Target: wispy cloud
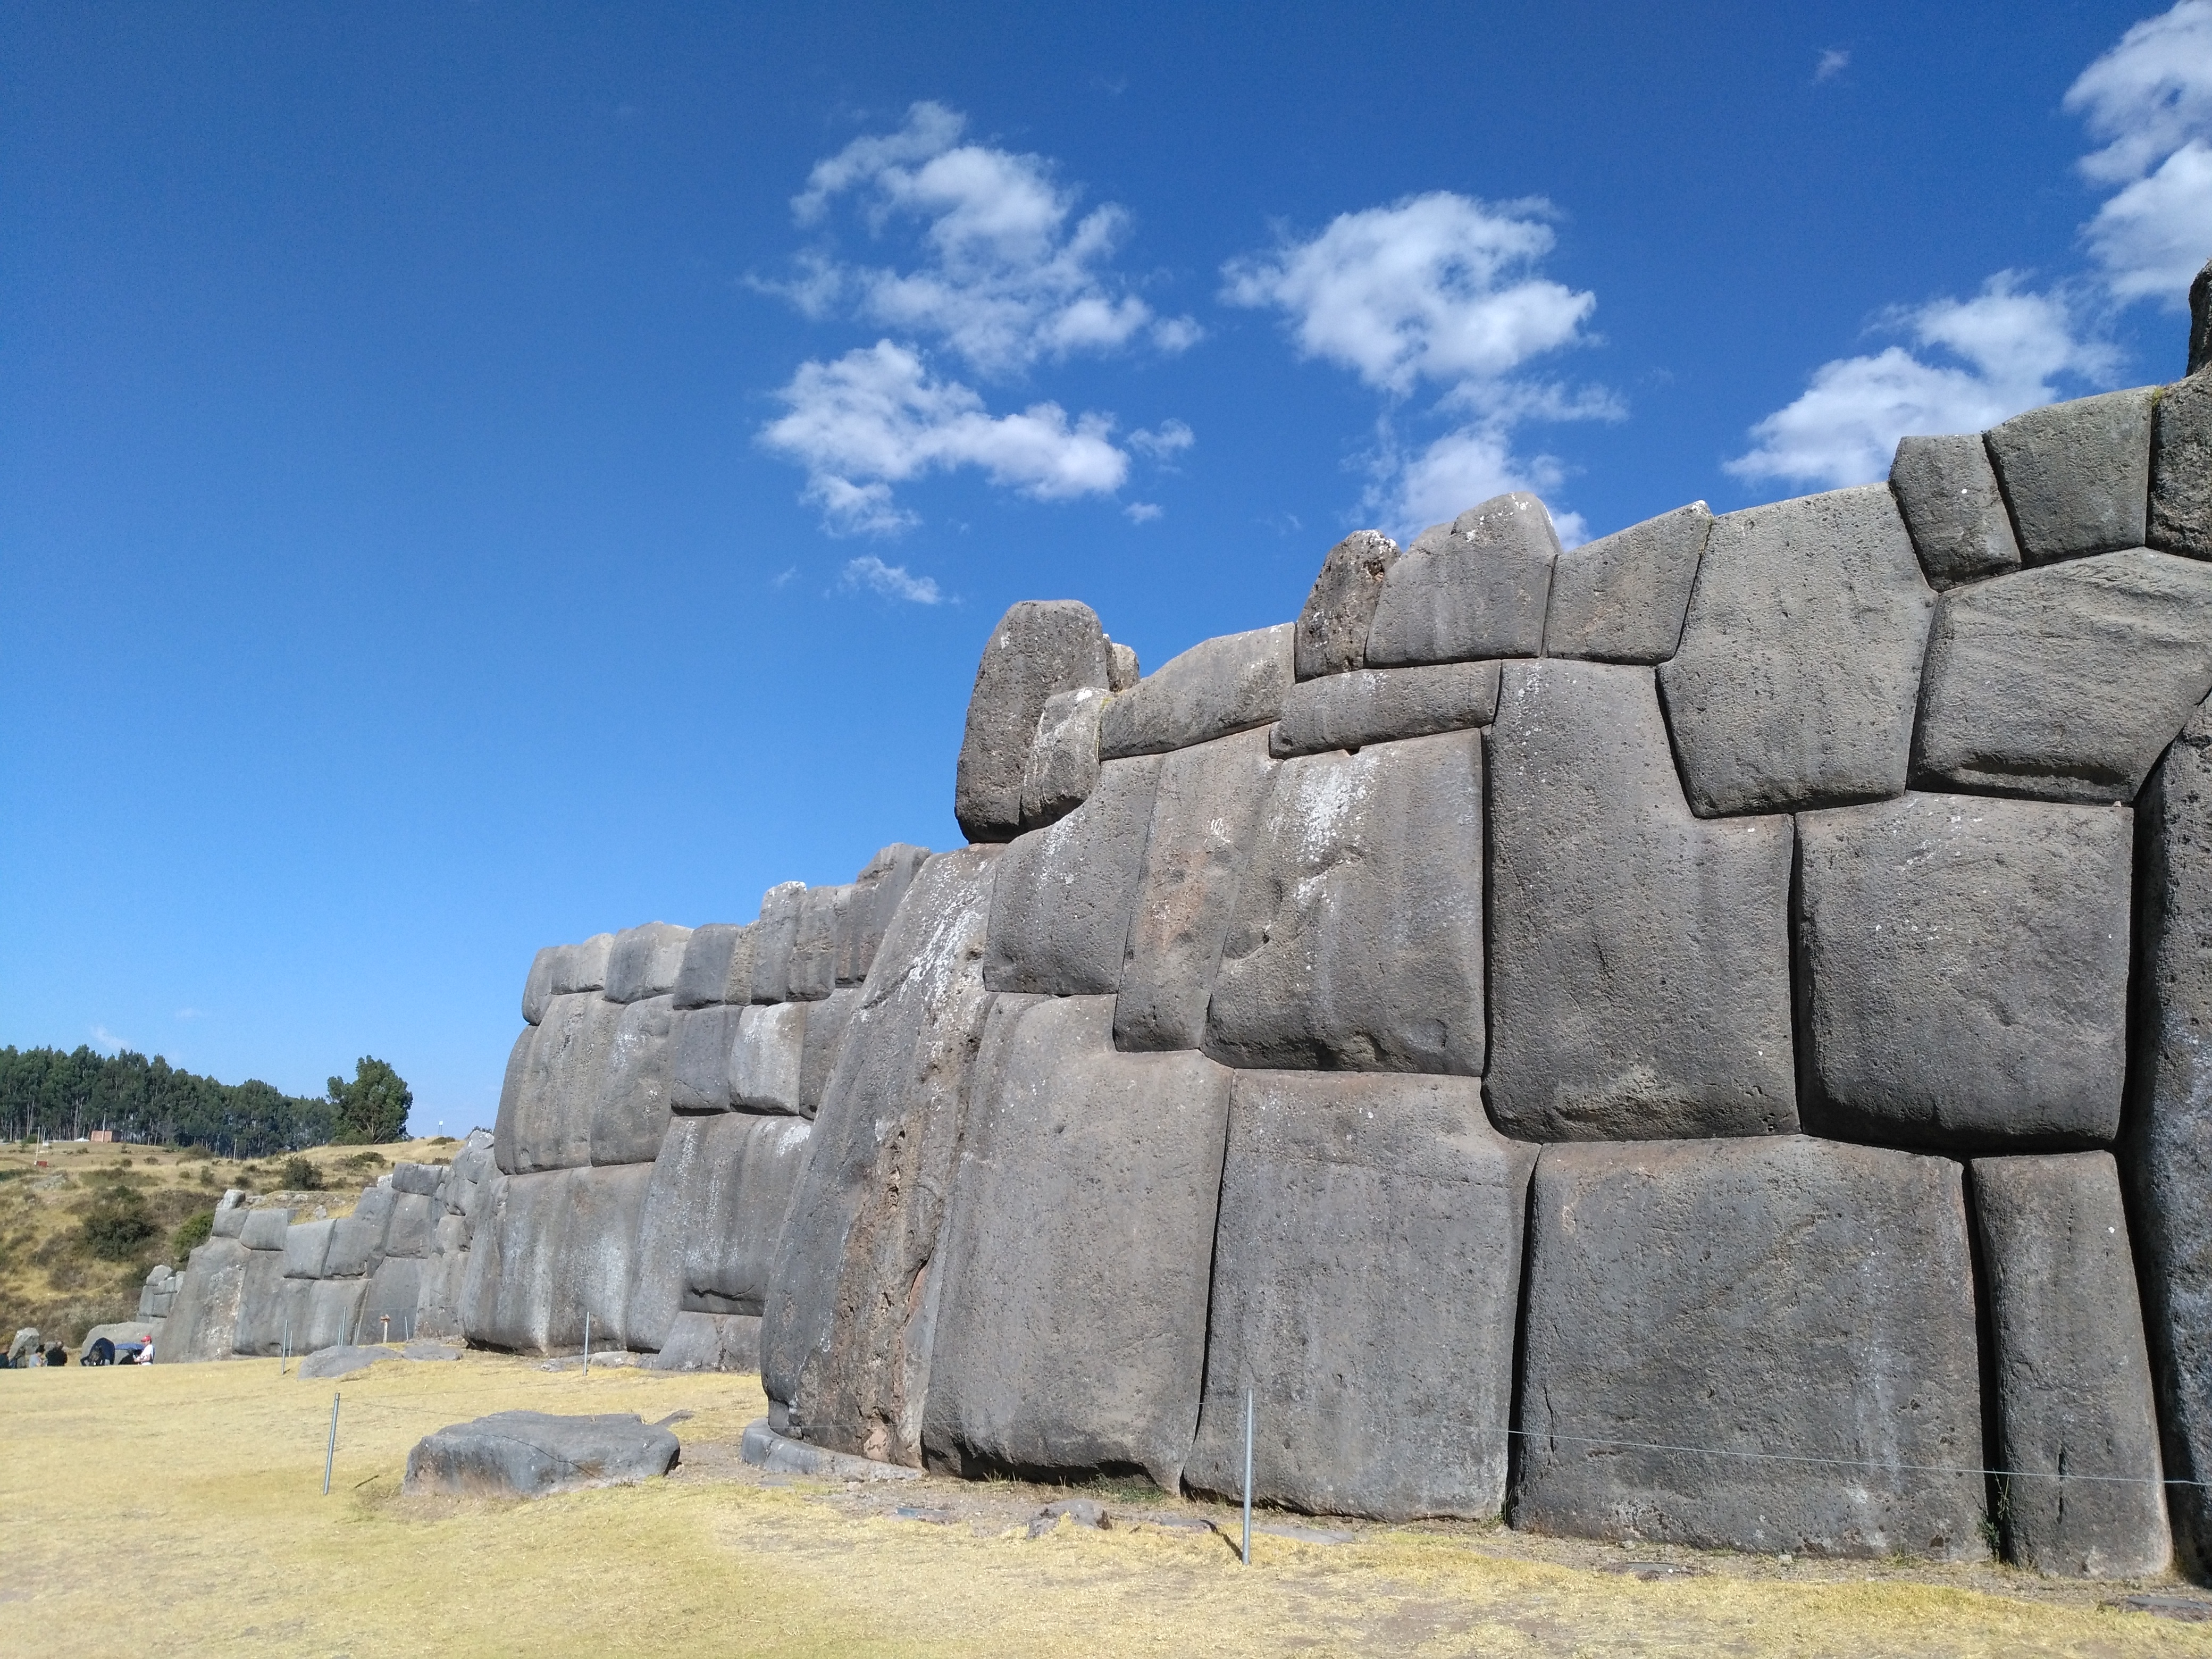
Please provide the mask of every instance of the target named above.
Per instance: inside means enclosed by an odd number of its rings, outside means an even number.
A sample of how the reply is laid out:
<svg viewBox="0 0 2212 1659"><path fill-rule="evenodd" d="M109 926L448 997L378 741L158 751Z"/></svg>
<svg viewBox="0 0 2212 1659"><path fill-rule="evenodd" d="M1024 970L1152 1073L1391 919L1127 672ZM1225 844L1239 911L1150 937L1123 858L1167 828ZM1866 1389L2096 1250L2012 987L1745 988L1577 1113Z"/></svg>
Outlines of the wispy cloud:
<svg viewBox="0 0 2212 1659"><path fill-rule="evenodd" d="M173 1018L179 1021L188 1021L206 1018L206 1012L191 1006L177 1010Z"/></svg>
<svg viewBox="0 0 2212 1659"><path fill-rule="evenodd" d="M842 583L848 588L866 587L881 596L925 605L936 605L944 598L934 579L913 576L905 567L890 565L873 555L854 557L845 567Z"/></svg>
<svg viewBox="0 0 2212 1659"><path fill-rule="evenodd" d="M117 1036L100 1024L94 1024L89 1030L94 1045L112 1054L135 1046L126 1038Z"/></svg>
<svg viewBox="0 0 2212 1659"><path fill-rule="evenodd" d="M1156 520L1163 515L1164 508L1157 503L1143 501L1132 501L1124 509L1125 515L1136 524L1144 524Z"/></svg>
<svg viewBox="0 0 2212 1659"><path fill-rule="evenodd" d="M2133 26L2113 47L2089 65L2068 91L2064 103L2103 146L2081 160L2077 169L2094 185L2120 186L2084 228L2083 236L2112 296L2122 302L2152 297L2177 310L2184 305L2189 283L2212 251L2212 0L2184 0L2166 13Z"/></svg>
<svg viewBox="0 0 2212 1659"><path fill-rule="evenodd" d="M1827 48L1820 53L1812 77L1814 84L1822 84L1841 75L1850 65L1852 55L1848 49Z"/></svg>

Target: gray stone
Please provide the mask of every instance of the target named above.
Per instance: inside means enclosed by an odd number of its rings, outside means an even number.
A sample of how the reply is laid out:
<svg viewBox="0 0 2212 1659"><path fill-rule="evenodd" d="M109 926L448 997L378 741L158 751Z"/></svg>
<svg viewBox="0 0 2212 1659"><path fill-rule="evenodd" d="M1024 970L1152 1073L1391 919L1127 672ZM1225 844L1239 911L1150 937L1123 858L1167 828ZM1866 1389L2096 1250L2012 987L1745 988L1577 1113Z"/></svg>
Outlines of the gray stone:
<svg viewBox="0 0 2212 1659"><path fill-rule="evenodd" d="M1099 723L1109 694L1100 689L1089 687L1056 694L1048 700L1041 714L1023 780L1021 823L1026 830L1062 819L1087 799L1098 781L1100 771Z"/></svg>
<svg viewBox="0 0 2212 1659"><path fill-rule="evenodd" d="M875 955L914 877L930 854L926 848L899 842L879 850L854 879L854 902L848 912L848 927L839 941L837 981L842 986L859 986L865 981Z"/></svg>
<svg viewBox="0 0 2212 1659"><path fill-rule="evenodd" d="M211 1361L227 1358L234 1352L240 1296L248 1251L235 1237L215 1237L193 1249L179 1282L177 1295L156 1351L156 1364Z"/></svg>
<svg viewBox="0 0 2212 1659"><path fill-rule="evenodd" d="M1999 1510L2009 1559L2039 1571L2075 1576L2137 1577L2165 1572L2173 1555L2163 1494L2158 1423L2118 1169L2107 1153L2057 1156L1980 1158L1972 1164L1972 1187L1986 1281L1997 1424L1996 1455L2005 1500Z"/></svg>
<svg viewBox="0 0 2212 1659"><path fill-rule="evenodd" d="M2020 549L1981 434L1901 437L1888 478L1928 581L1938 591L2018 569L2021 562Z"/></svg>
<svg viewBox="0 0 2212 1659"><path fill-rule="evenodd" d="M538 1023L552 994L550 987L556 966L564 947L549 946L537 951L526 980L522 1000L522 1014L526 1024L533 1026Z"/></svg>
<svg viewBox="0 0 2212 1659"><path fill-rule="evenodd" d="M533 1038L512 1111L503 1110L495 1128L495 1163L501 1173L522 1173L582 1165L589 1161L592 1127L616 1033L624 1016L625 1007L589 992L556 995Z"/></svg>
<svg viewBox="0 0 2212 1659"><path fill-rule="evenodd" d="M393 1192L389 1218L385 1226L382 1249L386 1257L419 1258L428 1255L433 1247L439 1210L434 1200L420 1194Z"/></svg>
<svg viewBox="0 0 2212 1659"><path fill-rule="evenodd" d="M1418 537L1387 573L1364 650L1364 665L1376 667L1539 654L1543 647L1546 614L1559 542L1547 511L1535 495L1516 493L1493 497L1461 514L1450 526L1435 526Z"/></svg>
<svg viewBox="0 0 2212 1659"><path fill-rule="evenodd" d="M424 1276L425 1261L414 1257L389 1257L379 1265L369 1279L356 1319L343 1340L375 1341L406 1340L415 1334Z"/></svg>
<svg viewBox="0 0 2212 1659"><path fill-rule="evenodd" d="M240 1237L245 1221L251 1210L242 1202L246 1195L242 1189L229 1188L216 1205L210 1237L236 1238Z"/></svg>
<svg viewBox="0 0 2212 1659"><path fill-rule="evenodd" d="M371 1270L374 1257L380 1252L383 1233L382 1224L356 1214L333 1222L323 1272L325 1278L362 1277Z"/></svg>
<svg viewBox="0 0 2212 1659"><path fill-rule="evenodd" d="M1132 1050L1195 1048L1200 1042L1224 941L1234 915L1237 892L1278 765L1267 754L1267 733L1253 731L1176 752L1163 764L1130 925L1115 1021L1117 1046Z"/></svg>
<svg viewBox="0 0 2212 1659"><path fill-rule="evenodd" d="M138 1320L97 1324L85 1330L76 1344L78 1362L82 1364L84 1355L89 1352L97 1342L105 1338L117 1352L117 1363L131 1363L137 1346L154 1338L155 1328L150 1321Z"/></svg>
<svg viewBox="0 0 2212 1659"><path fill-rule="evenodd" d="M817 1115L849 1024L862 999L863 987L840 988L823 1000L808 1005L801 1045L797 1108L800 1115L811 1119Z"/></svg>
<svg viewBox="0 0 2212 1659"><path fill-rule="evenodd" d="M1801 816L1797 933L1805 1069L1802 1115L1808 1130L1839 1138L1900 1145L2016 1149L2110 1140L2118 1130L2126 1056L2132 817L2129 811L1963 796L1910 794L1901 799Z"/></svg>
<svg viewBox="0 0 2212 1659"><path fill-rule="evenodd" d="M560 951L550 971L550 997L600 990L605 987L615 934L599 933L580 943L556 948Z"/></svg>
<svg viewBox="0 0 2212 1659"><path fill-rule="evenodd" d="M511 1049L505 1070L495 1116L495 1146L503 1138L512 1149L516 1126L516 1116L530 1080L530 1063L538 1025L526 1023ZM551 1012L550 1001L540 1015Z"/></svg>
<svg viewBox="0 0 2212 1659"><path fill-rule="evenodd" d="M2199 708L2153 774L2136 809L2141 855L2135 979L2136 1003L2122 1169L2128 1182L2150 1348L2160 1399L2166 1474L2178 1483L2167 1493L2184 1567L2201 1581L2212 1577L2212 1492L2200 1483L2212 1481L2212 1211L2203 1196L2212 1190L2212 709Z"/></svg>
<svg viewBox="0 0 2212 1659"><path fill-rule="evenodd" d="M745 929L738 924L708 924L692 929L672 989L675 1007L681 1012L723 1004L726 1000L732 957Z"/></svg>
<svg viewBox="0 0 2212 1659"><path fill-rule="evenodd" d="M849 886L828 886L808 889L800 896L799 915L788 973L788 996L796 1000L815 1001L828 996L836 985L836 947L841 908L849 909L853 896Z"/></svg>
<svg viewBox="0 0 2212 1659"><path fill-rule="evenodd" d="M741 1455L745 1462L771 1474L796 1475L828 1480L854 1481L911 1480L921 1477L920 1468L887 1463L825 1449L779 1435L764 1419L748 1425L741 1438Z"/></svg>
<svg viewBox="0 0 2212 1659"><path fill-rule="evenodd" d="M366 1228L373 1239L371 1255L380 1255L383 1253L386 1237L397 1195L387 1183L365 1187L350 1218Z"/></svg>
<svg viewBox="0 0 2212 1659"><path fill-rule="evenodd" d="M747 1008L741 1012L735 1044L729 1057L732 1103L744 1109L796 1114L799 1111L805 1033L811 1004L788 1003Z"/></svg>
<svg viewBox="0 0 2212 1659"><path fill-rule="evenodd" d="M1714 520L1708 507L1701 501L1560 553L1554 565L1545 625L1543 653L1553 656L1650 665L1670 659L1677 648L1701 558Z"/></svg>
<svg viewBox="0 0 2212 1659"><path fill-rule="evenodd" d="M402 1358L408 1361L437 1363L459 1361L464 1350L450 1343L425 1340L413 1340L406 1342L402 1348Z"/></svg>
<svg viewBox="0 0 2212 1659"><path fill-rule="evenodd" d="M442 1429L418 1442L409 1454L403 1484L404 1492L459 1496L534 1498L557 1492L623 1484L665 1476L680 1460L678 1437L665 1426L646 1425L635 1414L565 1417L512 1410Z"/></svg>
<svg viewBox="0 0 2212 1659"><path fill-rule="evenodd" d="M801 882L787 882L771 888L763 895L758 919L752 926L753 957L750 1001L758 1004L781 1003L788 998L791 957L795 945L805 887Z"/></svg>
<svg viewBox="0 0 2212 1659"><path fill-rule="evenodd" d="M266 1206L253 1209L246 1216L240 1238L248 1249L282 1253L285 1249L292 1212L287 1208Z"/></svg>
<svg viewBox="0 0 2212 1659"><path fill-rule="evenodd" d="M1286 695L1281 717L1271 733L1271 753L1278 759L1485 726L1494 718L1498 687L1498 664L1486 661L1381 670L1353 670L1298 684Z"/></svg>
<svg viewBox="0 0 2212 1659"><path fill-rule="evenodd" d="M392 1171L392 1186L396 1193L435 1197L448 1166L418 1163L403 1160L395 1164Z"/></svg>
<svg viewBox="0 0 2212 1659"><path fill-rule="evenodd" d="M652 1369L687 1371L758 1372L761 1319L757 1316L684 1312L678 1314L668 1337L648 1364Z"/></svg>
<svg viewBox="0 0 2212 1659"><path fill-rule="evenodd" d="M783 1217L810 1139L810 1126L802 1120L724 1115L716 1117L680 1119L672 1124L658 1158L642 1212L635 1278L628 1312L629 1336L641 1347L661 1349L682 1311L758 1316L763 1306Z"/></svg>
<svg viewBox="0 0 2212 1659"><path fill-rule="evenodd" d="M2212 559L2212 376L2199 374L2164 388L2157 404L2154 424L2146 542L2154 548L2199 559Z"/></svg>
<svg viewBox="0 0 2212 1659"><path fill-rule="evenodd" d="M1078 809L1047 827L1025 832L1010 843L997 866L984 981L989 989L1049 994L1108 994L1117 988L1162 766L1161 757L1146 757L1106 763L1099 773L1097 788Z"/></svg>
<svg viewBox="0 0 2212 1659"><path fill-rule="evenodd" d="M1485 1056L1483 760L1480 737L1470 731L1371 745L1356 755L1328 754L1290 760L1279 768L1222 951L1206 1027L1205 1051L1231 1066L1482 1074Z"/></svg>
<svg viewBox="0 0 2212 1659"><path fill-rule="evenodd" d="M1403 1519L1425 1516L1495 1518L1504 1499L1516 1321L1527 1187L1537 1152L1491 1130L1475 1080L1249 1071L1235 1075L1216 1241L1204 1400L1185 1484L1228 1498L1242 1496L1244 1391L1255 1395L1254 1501L1313 1513Z"/></svg>
<svg viewBox="0 0 2212 1659"><path fill-rule="evenodd" d="M157 1299L165 1304L157 1310L165 1315L167 1310L167 1304L173 1302L179 1275L166 1264L156 1264L149 1272L141 1288L139 1316L142 1320L155 1316Z"/></svg>
<svg viewBox="0 0 2212 1659"><path fill-rule="evenodd" d="M690 929L656 921L623 931L616 936L610 954L603 996L611 1002L628 1004L672 994L688 945Z"/></svg>
<svg viewBox="0 0 2212 1659"><path fill-rule="evenodd" d="M1702 817L1835 805L1898 795L1905 787L1923 656L1935 603L1888 487L1865 485L1739 511L1713 521L1677 654L1656 671L1690 805Z"/></svg>
<svg viewBox="0 0 2212 1659"><path fill-rule="evenodd" d="M664 994L625 1006L611 1045L599 1097L590 1124L590 1162L596 1166L651 1163L672 1114L671 1082L673 1068L672 997Z"/></svg>
<svg viewBox="0 0 2212 1659"><path fill-rule="evenodd" d="M1131 689L1141 679L1141 668L1138 655L1133 647L1109 639L1107 642L1109 655L1109 690L1117 693Z"/></svg>
<svg viewBox="0 0 2212 1659"><path fill-rule="evenodd" d="M639 1226L653 1166L635 1164L599 1169L574 1169L495 1177L487 1209L472 1240L461 1316L471 1345L520 1352L568 1352L581 1347L588 1315L594 1346L626 1346L628 1300L635 1273Z"/></svg>
<svg viewBox="0 0 2212 1659"><path fill-rule="evenodd" d="M1368 637L1386 578L1399 556L1398 544L1376 530L1355 531L1329 550L1296 625L1294 661L1296 678L1302 681L1358 669L1364 665Z"/></svg>
<svg viewBox="0 0 2212 1659"><path fill-rule="evenodd" d="M731 1059L744 1009L720 1004L673 1013L672 1022L671 1109L677 1113L711 1113L726 1111L732 1106Z"/></svg>
<svg viewBox="0 0 2212 1659"><path fill-rule="evenodd" d="M1164 1492L1176 1492L1197 1425L1206 1335L1209 1272L1227 1126L1231 1073L1195 1053L1123 1054L1111 1046L1112 1000L1070 997L1018 1006L1000 1054L979 1079L945 1234L940 1301L921 1436L929 1466L970 1474L995 1470L1058 1478L1141 1468Z"/></svg>
<svg viewBox="0 0 2212 1659"><path fill-rule="evenodd" d="M2212 685L2212 566L2138 548L2004 577L1944 595L1930 648L1914 755L1915 773L1924 780L1998 793L2084 802L2131 800L2153 764Z"/></svg>
<svg viewBox="0 0 2212 1659"><path fill-rule="evenodd" d="M738 936L732 943L731 957L722 1000L725 1004L738 1006L748 1005L751 999L752 977L756 961L755 924L745 924L739 928Z"/></svg>
<svg viewBox="0 0 2212 1659"><path fill-rule="evenodd" d="M459 1340L465 1334L459 1311L466 1280L468 1251L464 1244L447 1249L441 1237L440 1249L422 1263L414 1322L408 1328L410 1335ZM448 1223L459 1226L459 1218L447 1218Z"/></svg>
<svg viewBox="0 0 2212 1659"><path fill-rule="evenodd" d="M2160 387L2142 387L2057 404L2027 411L1993 428L1984 436L2010 513L2024 562L2030 565L2141 546L2145 540L2153 411Z"/></svg>
<svg viewBox="0 0 2212 1659"><path fill-rule="evenodd" d="M932 857L916 877L881 950L842 1045L779 1240L763 1323L763 1384L773 1407L799 1436L817 1444L911 1465L920 1462L920 1413L927 1392L939 1229L968 1100L969 1079L991 995L982 985L981 963L997 848L972 848Z"/></svg>
<svg viewBox="0 0 2212 1659"><path fill-rule="evenodd" d="M1011 838L1020 828L1022 785L1038 720L1048 698L1056 693L1110 684L1111 666L1105 636L1091 608L1075 601L1029 601L1012 605L993 631L981 655L969 702L956 775L955 816L971 842L1000 842Z"/></svg>
<svg viewBox="0 0 2212 1659"><path fill-rule="evenodd" d="M1490 747L1489 1036L1487 1101L1505 1133L1534 1140L1762 1134L1796 1128L1790 986L1789 893L1794 836L1787 817L1701 821L1689 812L1674 771L1649 668L1552 661L1508 665Z"/></svg>
<svg viewBox="0 0 2212 1659"><path fill-rule="evenodd" d="M1532 1194L1515 1525L1543 1533L1828 1556L1984 1559L1982 1419L1973 1285L1960 1165L1898 1152L1793 1137L1722 1142L1548 1146L1539 1157Z"/></svg>
<svg viewBox="0 0 2212 1659"><path fill-rule="evenodd" d="M1103 761L1171 751L1270 723L1279 716L1285 695L1292 683L1293 624L1287 624L1206 640L1169 661L1133 689L1112 697L1100 718L1100 752Z"/></svg>
<svg viewBox="0 0 2212 1659"><path fill-rule="evenodd" d="M322 1278L334 1223L327 1218L293 1224L287 1230L283 1246L286 1278L313 1279Z"/></svg>
<svg viewBox="0 0 2212 1659"><path fill-rule="evenodd" d="M368 1369L380 1362L399 1362L403 1355L383 1346L344 1345L329 1346L309 1354L301 1361L295 1375L303 1380L326 1380L346 1376Z"/></svg>
<svg viewBox="0 0 2212 1659"><path fill-rule="evenodd" d="M2192 281L2188 295L2191 317L2186 373L2192 376L2212 364L2212 261L2209 261Z"/></svg>

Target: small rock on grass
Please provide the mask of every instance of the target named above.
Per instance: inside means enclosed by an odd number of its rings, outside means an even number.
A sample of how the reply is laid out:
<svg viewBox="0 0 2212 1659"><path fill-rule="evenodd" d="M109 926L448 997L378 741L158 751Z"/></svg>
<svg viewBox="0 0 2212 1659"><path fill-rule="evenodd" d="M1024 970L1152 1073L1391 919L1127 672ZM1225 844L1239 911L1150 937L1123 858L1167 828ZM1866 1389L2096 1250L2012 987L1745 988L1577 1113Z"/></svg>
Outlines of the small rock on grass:
<svg viewBox="0 0 2212 1659"><path fill-rule="evenodd" d="M1089 1498L1073 1498L1056 1501L1044 1506L1029 1525L1029 1537L1037 1537L1054 1530L1063 1517L1078 1526L1102 1530L1111 1529L1112 1522L1103 1506Z"/></svg>

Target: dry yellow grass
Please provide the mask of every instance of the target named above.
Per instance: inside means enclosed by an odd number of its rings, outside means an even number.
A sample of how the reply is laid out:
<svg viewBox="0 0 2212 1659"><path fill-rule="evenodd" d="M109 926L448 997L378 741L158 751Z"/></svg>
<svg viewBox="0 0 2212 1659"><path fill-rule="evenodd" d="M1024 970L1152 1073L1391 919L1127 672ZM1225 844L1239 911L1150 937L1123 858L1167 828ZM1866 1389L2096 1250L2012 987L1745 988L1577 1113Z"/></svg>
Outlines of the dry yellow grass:
<svg viewBox="0 0 2212 1659"><path fill-rule="evenodd" d="M278 1376L276 1363L0 1373L0 1624L28 1649L34 1633L110 1651L324 1653L1118 1654L1613 1655L1617 1654L1945 1655L2212 1653L2212 1629L2099 1608L2100 1592L1982 1569L1932 1571L1840 1563L1797 1565L1674 1553L1702 1576L1647 1583L1595 1570L1620 1553L1471 1528L1363 1528L1358 1542L1331 1547L1261 1537L1248 1571L1220 1538L1139 1525L1146 1506L1115 1500L1116 1529L1025 1534L1036 1489L939 1481L849 1486L765 1477L737 1461L736 1437L763 1407L757 1378L545 1370L520 1360L471 1354L458 1364L386 1364L336 1385ZM407 1448L437 1425L510 1407L696 1413L680 1425L685 1463L669 1481L507 1504L407 1498L398 1490ZM332 1495L319 1494L333 1386L344 1393ZM951 1511L952 1525L896 1518L901 1504Z"/></svg>

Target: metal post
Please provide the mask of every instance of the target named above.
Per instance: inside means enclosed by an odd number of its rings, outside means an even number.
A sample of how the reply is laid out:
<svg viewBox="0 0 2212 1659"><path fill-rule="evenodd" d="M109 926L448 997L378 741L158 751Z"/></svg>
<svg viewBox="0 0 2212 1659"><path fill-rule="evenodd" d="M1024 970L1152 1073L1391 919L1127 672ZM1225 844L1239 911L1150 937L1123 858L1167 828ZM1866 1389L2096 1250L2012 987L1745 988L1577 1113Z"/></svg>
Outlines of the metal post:
<svg viewBox="0 0 2212 1659"><path fill-rule="evenodd" d="M381 1328L380 1345L388 1346L391 1340L390 1330L391 1316L388 1312L381 1316Z"/></svg>
<svg viewBox="0 0 2212 1659"><path fill-rule="evenodd" d="M334 1390L332 1412L329 1433L325 1475L322 1488L322 1495L329 1495L339 1416L340 1394Z"/></svg>
<svg viewBox="0 0 2212 1659"><path fill-rule="evenodd" d="M591 1316L587 1311L585 1328L582 1373L584 1376L588 1377L591 1347Z"/></svg>
<svg viewBox="0 0 2212 1659"><path fill-rule="evenodd" d="M285 1374L286 1366L289 1358L289 1309L284 1318L283 1335L280 1346L280 1376Z"/></svg>
<svg viewBox="0 0 2212 1659"><path fill-rule="evenodd" d="M1242 1561L1247 1567L1250 1565L1251 1534L1252 1475L1255 1408L1253 1391L1248 1389L1244 1443L1244 1460L1243 1499Z"/></svg>

